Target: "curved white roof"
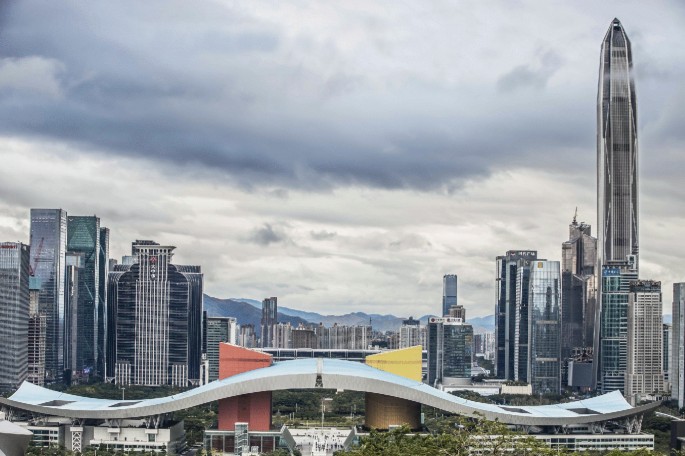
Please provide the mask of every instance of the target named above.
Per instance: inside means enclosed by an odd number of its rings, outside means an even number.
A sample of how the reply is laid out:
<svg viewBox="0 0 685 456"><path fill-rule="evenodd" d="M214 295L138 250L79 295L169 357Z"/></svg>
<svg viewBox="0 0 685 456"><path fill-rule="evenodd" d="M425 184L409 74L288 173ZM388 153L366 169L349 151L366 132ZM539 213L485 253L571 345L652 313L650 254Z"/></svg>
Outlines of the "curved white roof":
<svg viewBox="0 0 685 456"><path fill-rule="evenodd" d="M314 389L319 375L324 388L362 391L392 396L417 402L453 413L468 416L478 416L510 424L546 426L598 422L633 415L657 407L658 402L638 407L631 407L618 391L585 400L561 404L538 406L502 406L471 401L449 394L424 384L371 367L361 363L331 359L299 359L275 363L271 366L243 373L178 394L161 398L142 400L111 400L90 398L66 394L40 387L26 382L9 398L0 398L0 403L10 406L47 415L80 418L109 419L142 417L172 412L229 397L258 392L292 389Z"/></svg>

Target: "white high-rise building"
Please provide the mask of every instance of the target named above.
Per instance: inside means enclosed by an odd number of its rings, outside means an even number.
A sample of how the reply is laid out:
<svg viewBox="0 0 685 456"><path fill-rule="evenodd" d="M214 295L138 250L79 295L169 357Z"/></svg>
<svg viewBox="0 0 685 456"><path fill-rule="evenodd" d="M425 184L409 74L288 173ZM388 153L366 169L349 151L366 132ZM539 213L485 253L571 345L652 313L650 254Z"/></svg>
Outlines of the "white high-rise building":
<svg viewBox="0 0 685 456"><path fill-rule="evenodd" d="M646 280L639 280L631 283L628 299L628 326L627 349L628 355L625 379L625 396L632 405L636 405L640 400L655 392L662 392L664 387L663 362L663 328L662 305L661 282Z"/></svg>
<svg viewBox="0 0 685 456"><path fill-rule="evenodd" d="M29 246L18 242L2 242L0 246L0 347L0 389L7 390L16 388L27 378L28 366L28 334L29 312Z"/></svg>

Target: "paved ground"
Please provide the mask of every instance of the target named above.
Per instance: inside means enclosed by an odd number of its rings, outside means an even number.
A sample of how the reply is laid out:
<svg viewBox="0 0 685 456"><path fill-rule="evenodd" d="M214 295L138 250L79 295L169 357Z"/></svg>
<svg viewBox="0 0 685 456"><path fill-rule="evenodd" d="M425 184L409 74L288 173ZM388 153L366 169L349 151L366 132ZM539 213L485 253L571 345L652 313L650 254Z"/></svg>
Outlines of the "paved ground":
<svg viewBox="0 0 685 456"><path fill-rule="evenodd" d="M334 452L343 449L343 443L350 433L351 429L320 428L296 429L288 428L297 444L297 448L301 451L303 456L331 456Z"/></svg>

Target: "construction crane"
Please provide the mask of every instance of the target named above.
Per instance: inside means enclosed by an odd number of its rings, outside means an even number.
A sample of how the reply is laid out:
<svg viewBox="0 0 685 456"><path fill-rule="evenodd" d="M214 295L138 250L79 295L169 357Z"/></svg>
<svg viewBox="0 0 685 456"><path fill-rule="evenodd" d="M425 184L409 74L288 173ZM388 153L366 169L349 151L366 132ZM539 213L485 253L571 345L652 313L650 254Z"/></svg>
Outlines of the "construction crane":
<svg viewBox="0 0 685 456"><path fill-rule="evenodd" d="M35 276L36 268L38 260L43 248L44 238L45 237L41 237L37 250L34 256L33 262L34 263L29 265L29 273L31 277Z"/></svg>

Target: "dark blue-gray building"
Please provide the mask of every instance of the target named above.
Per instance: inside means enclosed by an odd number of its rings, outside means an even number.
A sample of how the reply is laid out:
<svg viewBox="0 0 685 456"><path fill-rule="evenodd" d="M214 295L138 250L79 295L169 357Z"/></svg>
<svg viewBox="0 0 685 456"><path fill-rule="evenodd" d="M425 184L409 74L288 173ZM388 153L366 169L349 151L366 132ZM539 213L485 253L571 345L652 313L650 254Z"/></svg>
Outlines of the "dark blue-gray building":
<svg viewBox="0 0 685 456"><path fill-rule="evenodd" d="M30 275L36 277L40 286L38 297L38 311L46 316L45 373L47 382L61 381L63 377L64 361L64 323L65 309L64 305L65 263L67 232L67 212L61 209L31 209L30 244Z"/></svg>
<svg viewBox="0 0 685 456"><path fill-rule="evenodd" d="M154 386L163 385L187 386L201 384L202 345L203 341L202 306L203 277L200 266L187 266L171 264L174 246L163 246L153 241L135 241L132 246L132 254L136 261L130 265L116 265L114 271L110 272L108 284L106 378L119 384L128 384Z"/></svg>

